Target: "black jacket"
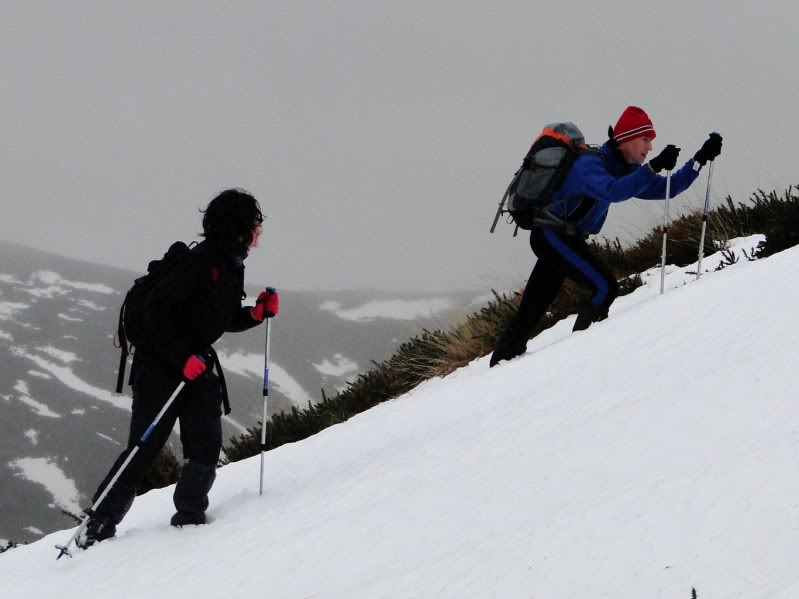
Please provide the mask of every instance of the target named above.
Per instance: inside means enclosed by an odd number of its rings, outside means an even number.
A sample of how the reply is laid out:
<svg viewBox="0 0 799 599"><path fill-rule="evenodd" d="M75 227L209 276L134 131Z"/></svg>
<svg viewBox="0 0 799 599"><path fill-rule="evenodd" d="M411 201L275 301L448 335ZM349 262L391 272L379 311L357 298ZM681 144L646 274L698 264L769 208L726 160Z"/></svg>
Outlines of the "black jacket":
<svg viewBox="0 0 799 599"><path fill-rule="evenodd" d="M256 326L260 323L251 317L249 308L242 306L244 278L244 260L247 254L238 244L213 240L204 240L183 257L171 272L166 275L148 295L144 308L144 325L154 344L151 349L180 371L190 355L204 353L226 332L240 332Z"/></svg>

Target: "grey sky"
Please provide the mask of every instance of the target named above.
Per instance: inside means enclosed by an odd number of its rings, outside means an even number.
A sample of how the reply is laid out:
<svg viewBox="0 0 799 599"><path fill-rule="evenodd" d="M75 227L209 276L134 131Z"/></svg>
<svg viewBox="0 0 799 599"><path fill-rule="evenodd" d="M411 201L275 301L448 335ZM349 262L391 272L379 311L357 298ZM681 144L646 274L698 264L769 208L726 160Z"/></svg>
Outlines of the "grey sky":
<svg viewBox="0 0 799 599"><path fill-rule="evenodd" d="M724 152L714 171L714 198L730 193L742 200L758 187L769 189L799 182L793 148L799 135L796 65L799 61L799 8L792 2L691 1L513 2L358 1L226 2L191 1L35 3L3 0L0 4L0 63L2 67L0 174L0 237L68 255L139 270L175 238L190 239L200 229L197 209L223 188L240 185L257 195L268 217L263 244L248 260L248 281L295 289L372 288L436 290L507 287L527 278L533 259L525 238L512 239L510 225L488 235L496 203L538 129L552 120L571 120L580 126L590 142L601 143L625 105L637 104L648 110L658 132L655 153L667 143L677 143L687 160L712 129L725 135ZM613 208L604 235L634 237L662 219L662 203L634 201ZM702 205L705 176L673 206Z"/></svg>

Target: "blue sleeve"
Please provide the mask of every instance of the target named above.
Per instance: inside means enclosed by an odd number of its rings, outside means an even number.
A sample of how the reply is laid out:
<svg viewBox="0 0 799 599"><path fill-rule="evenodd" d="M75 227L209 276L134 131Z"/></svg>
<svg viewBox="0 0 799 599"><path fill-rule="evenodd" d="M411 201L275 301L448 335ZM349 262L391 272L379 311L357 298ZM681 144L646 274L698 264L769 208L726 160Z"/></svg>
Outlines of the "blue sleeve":
<svg viewBox="0 0 799 599"><path fill-rule="evenodd" d="M608 173L601 159L596 156L585 156L577 160L572 169L581 184L578 192L608 203L617 203L637 197L655 183L658 177L649 167L639 166L629 174L619 178L615 177Z"/></svg>
<svg viewBox="0 0 799 599"><path fill-rule="evenodd" d="M672 173L671 177L670 194L672 198L678 195L687 189L699 176L699 171L694 169L694 161L690 160L678 170ZM666 187L666 177L657 175L654 182L636 197L642 199L665 199Z"/></svg>

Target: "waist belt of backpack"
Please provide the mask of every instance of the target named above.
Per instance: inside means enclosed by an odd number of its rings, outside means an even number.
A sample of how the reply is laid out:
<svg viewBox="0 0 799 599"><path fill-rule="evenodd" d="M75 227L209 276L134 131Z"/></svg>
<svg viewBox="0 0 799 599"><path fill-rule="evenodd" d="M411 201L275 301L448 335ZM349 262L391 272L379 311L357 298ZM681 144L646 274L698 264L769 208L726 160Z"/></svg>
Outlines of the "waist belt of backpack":
<svg viewBox="0 0 799 599"><path fill-rule="evenodd" d="M568 235L577 235L579 231L576 224L588 214L595 205L596 200L588 195L579 196L580 201L576 208L569 213L566 217L562 218L555 216L550 210L546 209L542 211L543 217L537 217L534 222L537 225L543 228L550 228L559 230ZM587 237L587 235L582 236Z"/></svg>
<svg viewBox="0 0 799 599"><path fill-rule="evenodd" d="M215 350L211 347L209 351L209 354L213 362L213 366L216 370L217 376L219 377L222 396L222 401L224 408L224 414L227 415L231 413L231 411L227 389L226 383L221 364Z"/></svg>
<svg viewBox="0 0 799 599"><path fill-rule="evenodd" d="M540 228L554 229L562 232L568 235L574 235L578 233L575 224L566 221L553 215L549 210L542 211L543 216L537 217L534 220L535 225Z"/></svg>

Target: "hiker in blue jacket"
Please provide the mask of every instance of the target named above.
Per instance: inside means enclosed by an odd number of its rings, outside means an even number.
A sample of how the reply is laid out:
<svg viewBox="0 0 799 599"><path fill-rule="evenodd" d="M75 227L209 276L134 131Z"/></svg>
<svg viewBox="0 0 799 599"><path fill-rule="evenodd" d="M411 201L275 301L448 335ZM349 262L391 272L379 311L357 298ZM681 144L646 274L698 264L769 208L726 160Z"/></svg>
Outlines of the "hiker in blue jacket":
<svg viewBox="0 0 799 599"><path fill-rule="evenodd" d="M635 198L646 199L665 199L666 177L656 174L664 170L672 171L676 165L680 149L670 144L657 156L644 165L656 134L651 120L643 109L629 105L609 133L610 139L595 153L585 153L579 157L569 171L561 188L553 194L550 210L553 215L574 226L567 232L560 228L534 227L531 232L530 243L537 260L522 297L518 312L508 328L500 335L490 360L490 366L524 353L529 336L556 296L566 278L592 290L591 301L578 314L573 331L585 330L593 323L607 318L610 305L618 295L618 285L613 274L605 264L592 254L586 241L588 236L599 233L605 221L611 204ZM692 158L671 175L670 193L672 198L684 191L699 177L699 169L721 153L722 137L714 132Z"/></svg>

